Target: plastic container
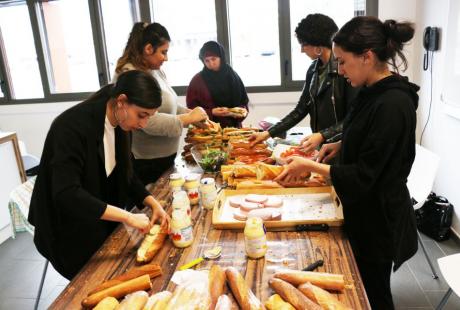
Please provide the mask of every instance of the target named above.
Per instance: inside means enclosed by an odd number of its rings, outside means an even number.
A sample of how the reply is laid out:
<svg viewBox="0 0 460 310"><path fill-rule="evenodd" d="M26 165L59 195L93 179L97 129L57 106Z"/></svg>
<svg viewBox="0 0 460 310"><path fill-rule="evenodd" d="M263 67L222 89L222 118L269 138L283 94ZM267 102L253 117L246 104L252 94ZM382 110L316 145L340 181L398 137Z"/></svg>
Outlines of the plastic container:
<svg viewBox="0 0 460 310"><path fill-rule="evenodd" d="M191 217L191 209L190 202L188 198L187 194L185 191L181 190L182 191L174 192L173 194L172 209L175 210L183 211L188 217Z"/></svg>
<svg viewBox="0 0 460 310"><path fill-rule="evenodd" d="M187 192L188 197L191 205L195 205L199 204L200 195L199 194L199 189L200 185L199 181L200 175L198 174L190 174L185 177L185 182L184 187Z"/></svg>
<svg viewBox="0 0 460 310"><path fill-rule="evenodd" d="M257 259L265 256L267 249L267 245L266 232L265 227L261 218L257 217L252 217L247 219L244 231L244 236L246 253L249 258Z"/></svg>
<svg viewBox="0 0 460 310"><path fill-rule="evenodd" d="M190 217L186 215L186 213L180 210L174 210L172 213L172 217L170 225L170 237L175 247L182 248L187 247L191 245L193 241L193 229Z"/></svg>
<svg viewBox="0 0 460 310"><path fill-rule="evenodd" d="M216 181L212 178L203 178L201 181L200 189L201 197L201 203L204 209L213 209L215 202L217 198L217 190L215 182Z"/></svg>
<svg viewBox="0 0 460 310"><path fill-rule="evenodd" d="M184 185L185 181L181 174L179 173L174 173L170 175L169 181L169 185L174 193L182 190L182 186Z"/></svg>

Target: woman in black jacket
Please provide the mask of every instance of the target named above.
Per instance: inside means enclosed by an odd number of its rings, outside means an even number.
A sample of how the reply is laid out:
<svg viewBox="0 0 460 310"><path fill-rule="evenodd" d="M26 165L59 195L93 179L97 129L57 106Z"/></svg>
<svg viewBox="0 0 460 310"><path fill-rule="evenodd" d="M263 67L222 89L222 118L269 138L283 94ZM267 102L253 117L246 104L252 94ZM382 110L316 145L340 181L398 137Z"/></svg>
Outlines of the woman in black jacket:
<svg viewBox="0 0 460 310"><path fill-rule="evenodd" d="M35 226L34 242L41 254L49 260L57 271L68 279L72 279L112 232L119 222L138 229L144 233L148 232L153 222L161 220L163 226L168 226L168 217L159 203L149 194L133 172L131 161L131 144L129 131L145 127L149 117L154 114L161 103L161 91L157 82L151 75L137 70L121 74L116 84L111 84L104 87L87 100L65 111L54 120L47 136L30 204L29 222ZM139 206L145 205L152 208L152 220L142 213L135 214L125 211L129 197Z"/></svg>
<svg viewBox="0 0 460 310"><path fill-rule="evenodd" d="M343 120L349 108L349 104L356 94L356 92L343 77L338 75L336 61L331 49L332 43L331 38L338 28L334 21L329 17L322 14L309 14L306 18L302 19L295 31L298 40L301 45L301 51L313 60L307 72L305 82L300 99L296 107L278 123L273 126L267 131L254 134L250 139L254 145L271 137L275 137L283 134L301 121L310 114L310 126L314 134L303 141L308 150L315 148L324 141L332 139L341 134Z"/></svg>
<svg viewBox="0 0 460 310"><path fill-rule="evenodd" d="M343 204L345 224L344 228L350 241L372 309L394 309L390 286L391 267L395 270L417 252L417 238L414 212L406 183L415 155L416 110L418 103L417 86L398 74L391 72L388 63L392 63L396 70L395 57L400 56L406 68L407 62L402 52L403 44L413 38L414 28L410 23L398 23L393 20L388 20L383 23L375 17L355 17L343 26L333 38L335 55L339 63L339 73L348 78L353 86L363 86L352 105L352 109L345 120L342 141L322 147L320 158L330 159L340 148L340 164L331 166L326 164L300 158L291 158L289 164L280 176L280 180L289 181L304 177L310 171L331 177L332 183Z"/></svg>

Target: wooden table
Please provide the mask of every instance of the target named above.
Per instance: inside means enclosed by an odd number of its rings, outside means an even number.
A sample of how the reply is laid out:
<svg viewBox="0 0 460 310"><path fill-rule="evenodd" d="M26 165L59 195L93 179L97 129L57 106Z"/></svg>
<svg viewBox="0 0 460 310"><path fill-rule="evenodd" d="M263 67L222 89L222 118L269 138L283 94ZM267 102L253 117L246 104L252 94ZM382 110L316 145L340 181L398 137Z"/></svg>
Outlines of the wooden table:
<svg viewBox="0 0 460 310"><path fill-rule="evenodd" d="M348 286L342 294L336 294L340 300L353 309L370 309L366 294L358 271L350 245L340 228L334 228L326 232L268 232L267 236L269 249L264 259L255 260L245 257L244 238L242 231L222 230L213 229L211 221L212 213L195 206L192 210L192 216L194 223L194 243L186 249L175 248L170 240L166 241L164 246L152 261L162 265L163 275L152 280L153 287L152 292L156 292L164 290L173 290L175 286L170 280L174 272L182 265L202 255L202 252L219 244L223 248L221 257L213 262L204 260L196 269L207 269L214 263L224 267L229 266L234 266L244 275L248 284L259 298L264 301L273 293L268 286L268 280L274 272L281 268L300 269L319 259L324 259L324 266L319 268L318 271L344 274ZM124 272L135 265L136 252L143 238L139 233L121 224L52 304L49 309L81 309L81 302L91 289L105 280ZM170 206L171 195L168 185L168 178L173 169L164 174L151 190L154 196L166 206ZM195 170L179 163L178 170L183 173Z"/></svg>

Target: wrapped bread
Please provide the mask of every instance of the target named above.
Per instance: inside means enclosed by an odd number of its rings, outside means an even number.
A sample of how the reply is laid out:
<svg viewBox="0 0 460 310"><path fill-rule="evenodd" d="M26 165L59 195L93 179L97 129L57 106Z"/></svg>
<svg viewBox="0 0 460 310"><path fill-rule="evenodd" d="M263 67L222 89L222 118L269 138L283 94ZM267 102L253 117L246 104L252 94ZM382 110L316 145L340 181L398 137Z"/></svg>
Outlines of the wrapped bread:
<svg viewBox="0 0 460 310"><path fill-rule="evenodd" d="M344 288L345 284L343 275L317 272L302 271L288 270L277 272L274 275L275 278L281 279L290 283L296 286L309 282L312 284L327 290L342 291Z"/></svg>
<svg viewBox="0 0 460 310"><path fill-rule="evenodd" d="M279 175L280 175L284 168L283 166L271 165L263 163L258 163L256 166L256 175L258 180L272 180L278 176Z"/></svg>
<svg viewBox="0 0 460 310"><path fill-rule="evenodd" d="M137 252L137 256L136 260L140 263L146 263L151 261L155 255L162 247L164 242L167 235L167 232L162 229L160 225L156 224L150 230L148 234L146 234Z"/></svg>
<svg viewBox="0 0 460 310"><path fill-rule="evenodd" d="M126 296L120 304L117 309L118 310L142 310L147 302L149 298L149 295L144 291L137 291Z"/></svg>
<svg viewBox="0 0 460 310"><path fill-rule="evenodd" d="M238 182L236 185L236 189L268 189L279 188L283 188L281 185L276 182L272 181L250 180L245 180L247 181Z"/></svg>
<svg viewBox="0 0 460 310"><path fill-rule="evenodd" d="M161 310L165 309L170 299L171 299L172 293L168 291L163 291L150 296L149 298L143 309L144 310Z"/></svg>
<svg viewBox="0 0 460 310"><path fill-rule="evenodd" d="M175 290L172 296L164 310L190 309L205 310L209 309L210 302L209 299L209 292L201 292L196 289L182 286L178 286Z"/></svg>
<svg viewBox="0 0 460 310"><path fill-rule="evenodd" d="M290 304L283 300L278 294L273 294L265 303L265 307L269 310L295 310L295 308Z"/></svg>
<svg viewBox="0 0 460 310"><path fill-rule="evenodd" d="M235 178L248 177L256 177L256 167L253 165L234 165L233 170L233 174Z"/></svg>
<svg viewBox="0 0 460 310"><path fill-rule="evenodd" d="M321 307L304 295L295 287L289 283L279 279L273 278L269 280L270 287L286 301L294 307L295 309L300 310L308 309L313 310L321 310Z"/></svg>
<svg viewBox="0 0 460 310"><path fill-rule="evenodd" d="M90 295L82 301L82 306L85 307L91 308L95 306L102 300L107 297L121 298L132 292L143 290L151 290L152 286L149 275L145 274L145 275L126 281L106 289L102 290Z"/></svg>
<svg viewBox="0 0 460 310"><path fill-rule="evenodd" d="M104 282L96 287L87 294L91 295L97 292L125 282L132 279L145 275L149 275L150 279L161 275L162 273L161 267L157 264L147 264L142 266L134 267L130 269L124 273Z"/></svg>
<svg viewBox="0 0 460 310"><path fill-rule="evenodd" d="M212 309L217 310L231 310L232 308L232 303L230 299L227 295L220 295L218 299L215 308L209 308L212 310Z"/></svg>
<svg viewBox="0 0 460 310"><path fill-rule="evenodd" d="M214 309L218 301L218 299L223 293L226 283L226 277L225 272L219 265L213 264L209 272L209 290L211 302L210 309Z"/></svg>
<svg viewBox="0 0 460 310"><path fill-rule="evenodd" d="M118 307L119 303L117 299L113 297L107 297L103 299L92 309L95 310L114 310Z"/></svg>
<svg viewBox="0 0 460 310"><path fill-rule="evenodd" d="M247 285L242 275L233 267L228 267L225 272L229 285L234 296L242 310L253 310L264 309L263 305L260 301L254 294Z"/></svg>
<svg viewBox="0 0 460 310"><path fill-rule="evenodd" d="M335 296L331 294L327 291L308 282L307 283L301 284L298 288L300 292L301 292L310 299L321 306L324 310L351 310L351 309L342 304Z"/></svg>

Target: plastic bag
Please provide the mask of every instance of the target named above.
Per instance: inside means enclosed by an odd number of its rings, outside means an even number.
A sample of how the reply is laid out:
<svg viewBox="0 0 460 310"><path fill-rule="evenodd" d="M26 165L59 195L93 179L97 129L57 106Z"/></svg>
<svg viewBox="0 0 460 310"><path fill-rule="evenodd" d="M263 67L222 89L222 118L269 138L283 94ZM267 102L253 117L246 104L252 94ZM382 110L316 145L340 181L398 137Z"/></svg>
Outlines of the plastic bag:
<svg viewBox="0 0 460 310"><path fill-rule="evenodd" d="M423 206L415 211L417 226L419 230L428 236L438 241L448 240L450 236L450 229L452 221L453 211L453 206L445 197L439 196L432 192L428 197Z"/></svg>

